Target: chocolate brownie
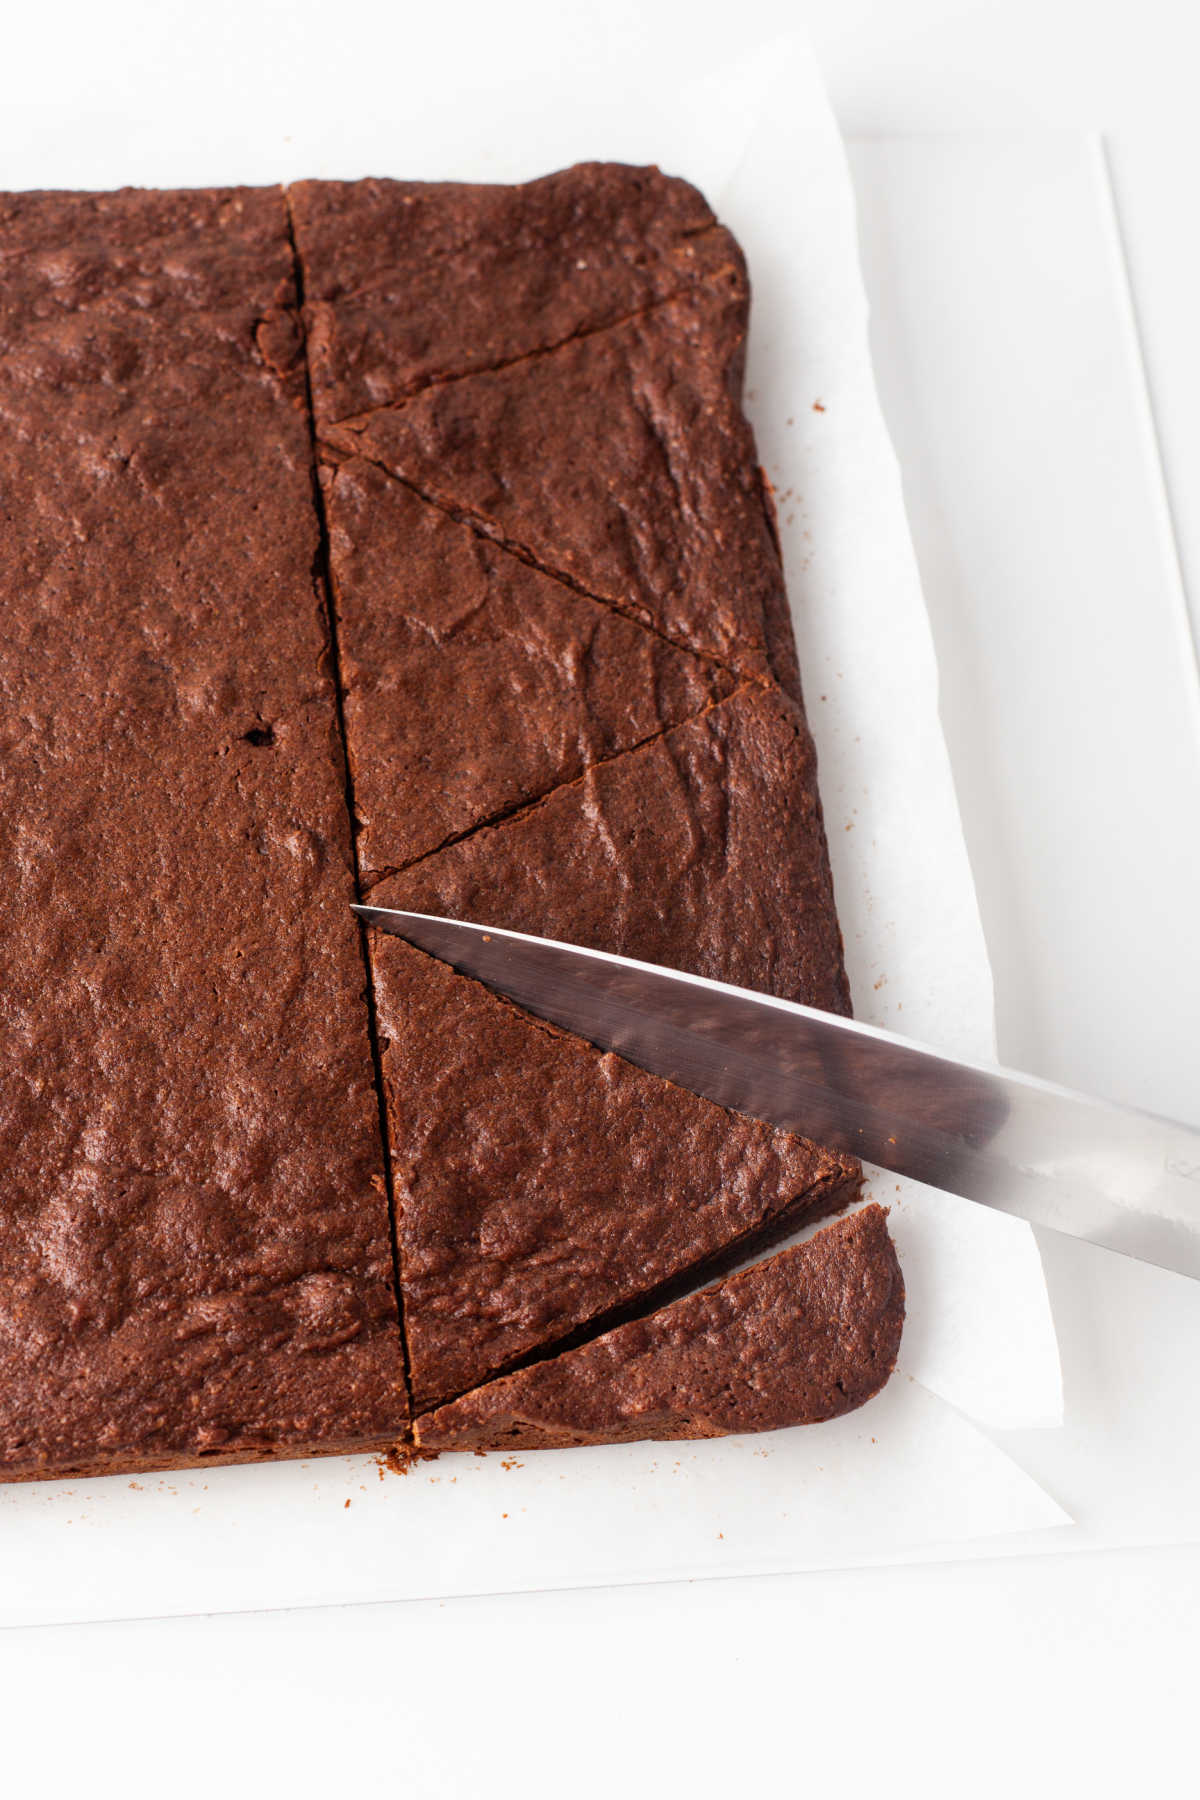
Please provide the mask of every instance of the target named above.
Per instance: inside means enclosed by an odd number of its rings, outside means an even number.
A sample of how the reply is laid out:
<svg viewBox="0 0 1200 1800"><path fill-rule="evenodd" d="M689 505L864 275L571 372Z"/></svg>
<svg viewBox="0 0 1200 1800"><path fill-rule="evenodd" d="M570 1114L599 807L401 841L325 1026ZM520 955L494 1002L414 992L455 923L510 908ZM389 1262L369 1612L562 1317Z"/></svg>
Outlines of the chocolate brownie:
<svg viewBox="0 0 1200 1800"><path fill-rule="evenodd" d="M811 740L798 707L777 689L750 685L644 747L594 768L537 805L439 852L375 887L371 900L379 905L466 918L656 962L844 1013L849 1002L829 872Z"/></svg>
<svg viewBox="0 0 1200 1800"><path fill-rule="evenodd" d="M0 1167L0 1470L9 1478L357 1448L394 1440L407 1417L383 1169L353 897L342 760L314 562L319 548L286 216L279 191L18 195L0 198L0 589L6 625L0 650Z"/></svg>
<svg viewBox="0 0 1200 1800"><path fill-rule="evenodd" d="M430 386L402 403L322 428L323 440L342 454L362 454L533 562L680 644L716 657L746 676L769 673L770 623L782 604L782 574L751 434L739 403L747 312L744 286L705 282L649 312L501 368Z"/></svg>
<svg viewBox="0 0 1200 1800"><path fill-rule="evenodd" d="M488 368L568 340L645 309L700 280L717 278L746 287L742 254L696 189L653 168L606 164L584 164L517 186L375 180L295 183L288 193L304 277L314 408L322 426L394 401L434 380Z"/></svg>
<svg viewBox="0 0 1200 1800"><path fill-rule="evenodd" d="M883 1387L895 1364L904 1316L904 1287L882 1207L869 1205L766 1261L569 1351L487 1384L415 1421L415 1445L422 1450L531 1449L655 1439L706 1438L831 1420L860 1406Z"/></svg>
<svg viewBox="0 0 1200 1800"><path fill-rule="evenodd" d="M12 1478L384 1446L408 1429L408 1385L426 1410L465 1391L478 1410L514 1368L579 1396L574 1424L552 1397L520 1442L641 1435L649 1417L690 1432L817 1415L830 1386L866 1391L856 1345L877 1318L882 1253L858 1256L857 1315L831 1348L832 1277L814 1249L672 1307L675 1293L858 1191L857 1164L719 1108L551 1028L390 938L363 956L350 898L472 912L846 1009L846 986L772 511L740 400L748 299L741 254L694 189L652 171L591 164L522 187L308 182L291 189L0 198L0 597L0 836L8 853L0 914L0 1475ZM643 1313L648 1388L617 1370L606 1424L592 1364Z"/></svg>
<svg viewBox="0 0 1200 1800"><path fill-rule="evenodd" d="M857 1163L712 1104L525 1015L504 1000L392 937L377 935L372 948L388 1102L407 1341L415 1402L426 1407L614 1312L769 1227L846 1206L858 1190Z"/></svg>
<svg viewBox="0 0 1200 1800"><path fill-rule="evenodd" d="M719 666L678 648L511 556L365 461L354 460L323 473L346 720L360 833L358 847L365 885L478 826L548 792L595 764L660 734L730 690L730 679Z"/></svg>

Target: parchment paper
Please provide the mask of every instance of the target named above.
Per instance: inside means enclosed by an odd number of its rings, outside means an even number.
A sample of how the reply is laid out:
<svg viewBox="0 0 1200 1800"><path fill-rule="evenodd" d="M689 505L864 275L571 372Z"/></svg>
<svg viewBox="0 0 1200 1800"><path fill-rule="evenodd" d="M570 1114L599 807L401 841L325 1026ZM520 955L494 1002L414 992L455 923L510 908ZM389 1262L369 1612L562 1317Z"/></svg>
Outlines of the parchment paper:
<svg viewBox="0 0 1200 1800"><path fill-rule="evenodd" d="M20 157L5 159L8 185L77 186L265 181L311 174L522 179L588 156L655 162L699 181L747 248L755 292L748 388L763 459L775 485L855 998L859 1015L956 1052L992 1051L991 981L937 713L935 667L894 461L875 399L845 162L814 66L802 41L790 39L689 81L676 80L675 45L649 22L635 73L563 57L556 86L527 74L518 50L469 104L447 108L438 81L405 84L405 110L330 108L328 70L312 58L288 89L249 106L228 63L182 95L143 91L100 136L82 107L30 120ZM1056 1421L1061 1405L1057 1352L1039 1259L1027 1227L881 1175L873 1190L891 1205L911 1302L901 1371L878 1401L835 1425L693 1446L642 1446L509 1458L451 1457L404 1477L384 1476L369 1458L224 1470L133 1483L124 1478L0 1488L0 1622L26 1623L506 1590L876 1562L1065 1523L1067 1515L969 1421L1020 1426ZM250 16L241 52L249 65L278 51Z"/></svg>

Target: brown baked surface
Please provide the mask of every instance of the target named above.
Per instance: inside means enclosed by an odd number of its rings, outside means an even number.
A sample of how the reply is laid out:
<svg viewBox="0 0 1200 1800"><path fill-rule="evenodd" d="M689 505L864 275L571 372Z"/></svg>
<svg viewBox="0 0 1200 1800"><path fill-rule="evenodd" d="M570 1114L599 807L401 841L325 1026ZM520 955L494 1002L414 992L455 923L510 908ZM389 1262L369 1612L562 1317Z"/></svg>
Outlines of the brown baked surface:
<svg viewBox="0 0 1200 1800"><path fill-rule="evenodd" d="M662 203L653 232L645 227L646 172L585 166L524 190L305 184L291 200L302 271L363 885L376 903L453 912L616 949L845 1010L848 1004L809 734L802 715L773 518L739 401L749 298L740 256L686 187L653 179ZM374 935L372 957L387 1099L409 1371L417 1404L427 1405L629 1310L657 1305L664 1286L801 1212L835 1210L856 1192L858 1167L721 1111L536 1023L385 936ZM605 295L591 284L598 253L579 234L605 244ZM705 244L705 259L682 261L679 243Z"/></svg>
<svg viewBox="0 0 1200 1800"><path fill-rule="evenodd" d="M10 1477L377 1445L394 1437L406 1419L387 1212L352 893L340 747L313 564L318 549L308 429L296 378L292 259L278 191L0 197L0 584L5 624L0 654L0 1168L0 1469Z"/></svg>
<svg viewBox="0 0 1200 1800"><path fill-rule="evenodd" d="M433 381L497 366L614 323L714 275L745 283L742 253L695 188L654 168L594 162L515 186L380 180L296 183L288 191L305 284L314 409L322 426L394 401Z"/></svg>
<svg viewBox="0 0 1200 1800"><path fill-rule="evenodd" d="M531 808L439 852L373 889L373 904L465 918L659 963L847 1014L849 1002L816 783L815 755L801 710L777 688L752 684L632 753L600 765Z"/></svg>
<svg viewBox="0 0 1200 1800"><path fill-rule="evenodd" d="M475 1385L488 1375L657 1289L756 1234L846 1206L858 1192L858 1163L721 1108L524 1014L504 1000L394 938L375 939L374 970L387 1093L410 1371L416 1404L426 1406Z"/></svg>
<svg viewBox="0 0 1200 1800"><path fill-rule="evenodd" d="M714 656L745 677L769 673L770 620L782 594L782 576L752 437L739 403L749 302L744 281L730 277L696 282L683 296L597 332L500 368L429 386L405 401L321 429L323 442L339 454L364 456L528 559L683 646Z"/></svg>
<svg viewBox="0 0 1200 1800"><path fill-rule="evenodd" d="M415 1444L421 1450L531 1449L655 1439L706 1438L830 1420L864 1403L884 1385L895 1364L904 1316L904 1287L883 1209L873 1203L827 1226L812 1239L583 1345L486 1385L415 1421Z"/></svg>
<svg viewBox="0 0 1200 1800"><path fill-rule="evenodd" d="M770 500L740 403L749 293L740 251L693 188L651 170L589 164L516 189L375 181L254 190L0 197L0 832L7 854L0 910L0 1477L17 1478L360 1449L392 1443L408 1429L408 1383L425 1409L469 1389L471 1405L527 1360L539 1383L640 1326L680 1375L671 1429L761 1429L818 1387L830 1329L809 1285L769 1298L812 1249L675 1306L675 1293L857 1192L858 1165L718 1108L540 1023L391 938L360 942L350 899L459 912L661 961L844 1011L849 998ZM745 1380L749 1338L715 1316L730 1294L786 1380ZM566 1442L643 1429L600 1423L596 1382ZM721 1357L734 1400L713 1410Z"/></svg>
<svg viewBox="0 0 1200 1800"><path fill-rule="evenodd" d="M730 690L732 681L719 666L671 644L513 557L364 460L323 471L343 686L364 885L577 777L583 770L653 738Z"/></svg>

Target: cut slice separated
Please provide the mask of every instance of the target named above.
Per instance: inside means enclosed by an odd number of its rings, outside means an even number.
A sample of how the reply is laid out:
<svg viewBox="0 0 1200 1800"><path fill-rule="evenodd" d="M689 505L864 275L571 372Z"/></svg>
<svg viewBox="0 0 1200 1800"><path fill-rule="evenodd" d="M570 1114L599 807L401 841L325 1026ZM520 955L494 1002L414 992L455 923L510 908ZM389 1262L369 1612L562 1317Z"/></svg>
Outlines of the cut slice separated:
<svg viewBox="0 0 1200 1800"><path fill-rule="evenodd" d="M554 1448L653 1439L708 1438L831 1420L863 1404L882 1388L894 1368L904 1316L904 1285L883 1209L873 1203L824 1228L815 1237L570 1350L476 1389L415 1420L414 1439L418 1451Z"/></svg>

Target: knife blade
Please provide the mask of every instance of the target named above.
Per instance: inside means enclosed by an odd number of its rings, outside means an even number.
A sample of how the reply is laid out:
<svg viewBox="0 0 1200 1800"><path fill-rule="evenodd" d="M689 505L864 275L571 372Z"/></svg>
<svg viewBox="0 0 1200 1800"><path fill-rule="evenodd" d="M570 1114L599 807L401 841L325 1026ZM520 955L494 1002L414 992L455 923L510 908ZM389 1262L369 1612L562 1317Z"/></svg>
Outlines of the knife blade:
<svg viewBox="0 0 1200 1800"><path fill-rule="evenodd" d="M504 995L529 1012L706 1098L900 1174L1132 1257L1200 1279L1200 1132L1186 1125L1084 1095L1005 1068L961 1062L887 1031L755 992L615 955L469 922L363 905L354 909L367 924L393 934Z"/></svg>

